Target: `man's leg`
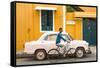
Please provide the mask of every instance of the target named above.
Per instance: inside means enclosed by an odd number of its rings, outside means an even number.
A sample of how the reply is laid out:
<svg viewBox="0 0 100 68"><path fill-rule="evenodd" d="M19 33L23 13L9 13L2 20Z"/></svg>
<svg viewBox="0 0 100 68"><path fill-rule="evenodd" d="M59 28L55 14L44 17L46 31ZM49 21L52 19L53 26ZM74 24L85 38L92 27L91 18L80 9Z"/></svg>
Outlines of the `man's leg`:
<svg viewBox="0 0 100 68"><path fill-rule="evenodd" d="M60 43L58 43L57 45L58 47L62 47L65 46Z"/></svg>

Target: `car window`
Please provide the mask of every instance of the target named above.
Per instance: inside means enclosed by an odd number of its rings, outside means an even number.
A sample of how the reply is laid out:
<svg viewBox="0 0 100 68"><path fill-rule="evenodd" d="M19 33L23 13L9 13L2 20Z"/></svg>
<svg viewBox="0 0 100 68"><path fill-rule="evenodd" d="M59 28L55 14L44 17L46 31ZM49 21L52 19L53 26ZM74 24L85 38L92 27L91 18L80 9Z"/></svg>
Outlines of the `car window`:
<svg viewBox="0 0 100 68"><path fill-rule="evenodd" d="M47 35L44 40L51 41L55 41L57 36L57 34L50 34L52 35Z"/></svg>
<svg viewBox="0 0 100 68"><path fill-rule="evenodd" d="M44 40L51 41L55 41L57 36L57 34L49 34L51 35L47 35L44 39ZM63 34L62 34L62 37L68 41L71 39L67 36L69 35Z"/></svg>

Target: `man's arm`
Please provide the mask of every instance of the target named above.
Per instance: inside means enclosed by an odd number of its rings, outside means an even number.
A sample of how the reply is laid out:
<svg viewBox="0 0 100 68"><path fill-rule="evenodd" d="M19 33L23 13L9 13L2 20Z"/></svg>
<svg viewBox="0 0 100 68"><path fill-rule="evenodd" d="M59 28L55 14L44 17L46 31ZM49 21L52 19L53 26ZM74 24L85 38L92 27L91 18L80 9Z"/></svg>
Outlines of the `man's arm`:
<svg viewBox="0 0 100 68"><path fill-rule="evenodd" d="M61 38L65 41L67 40L62 37Z"/></svg>
<svg viewBox="0 0 100 68"><path fill-rule="evenodd" d="M60 36L62 40L66 41L67 40L63 38L61 34L60 35Z"/></svg>

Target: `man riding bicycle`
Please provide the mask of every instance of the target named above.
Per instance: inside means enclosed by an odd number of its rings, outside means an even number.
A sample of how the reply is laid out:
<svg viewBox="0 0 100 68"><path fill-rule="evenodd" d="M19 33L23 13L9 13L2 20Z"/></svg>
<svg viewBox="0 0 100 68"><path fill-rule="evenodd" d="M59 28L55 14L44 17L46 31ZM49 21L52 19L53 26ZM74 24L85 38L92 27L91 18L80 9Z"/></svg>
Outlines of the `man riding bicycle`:
<svg viewBox="0 0 100 68"><path fill-rule="evenodd" d="M59 28L59 32L56 39L56 45L59 47L63 47L65 45L61 43L61 40L65 41L64 42L68 41L66 39L62 37L62 35L63 29L61 28Z"/></svg>

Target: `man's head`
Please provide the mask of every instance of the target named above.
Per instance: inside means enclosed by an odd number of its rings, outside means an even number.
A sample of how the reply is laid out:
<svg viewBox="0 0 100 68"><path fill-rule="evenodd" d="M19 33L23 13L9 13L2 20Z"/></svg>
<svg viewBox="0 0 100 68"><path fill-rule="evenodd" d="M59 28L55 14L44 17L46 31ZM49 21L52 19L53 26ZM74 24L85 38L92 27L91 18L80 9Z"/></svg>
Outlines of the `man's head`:
<svg viewBox="0 0 100 68"><path fill-rule="evenodd" d="M59 28L59 32L63 32L63 29L61 28Z"/></svg>

